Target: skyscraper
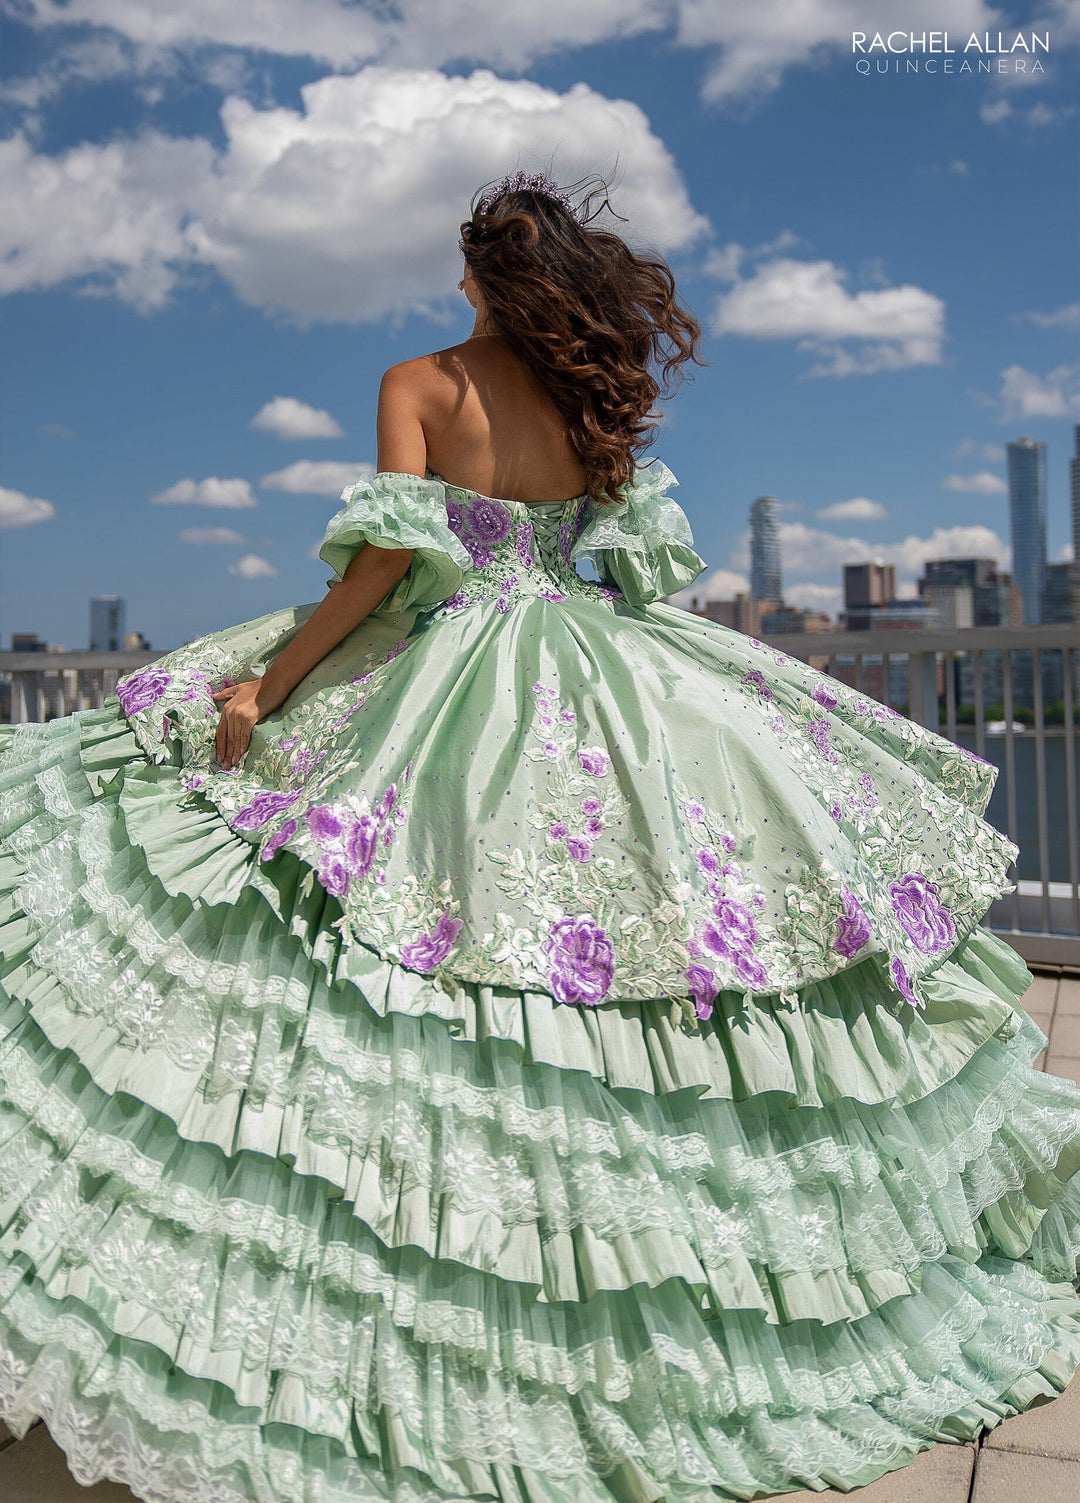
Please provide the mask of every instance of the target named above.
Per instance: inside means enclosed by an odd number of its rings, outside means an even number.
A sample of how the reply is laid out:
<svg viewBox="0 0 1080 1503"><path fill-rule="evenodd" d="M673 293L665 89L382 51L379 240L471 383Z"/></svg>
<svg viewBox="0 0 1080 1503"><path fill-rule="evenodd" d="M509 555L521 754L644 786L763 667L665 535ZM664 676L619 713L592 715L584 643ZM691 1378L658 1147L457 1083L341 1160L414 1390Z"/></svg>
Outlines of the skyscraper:
<svg viewBox="0 0 1080 1503"><path fill-rule="evenodd" d="M1071 536L1073 551L1073 562L1080 566L1080 423L1074 427L1074 455L1070 459Z"/></svg>
<svg viewBox="0 0 1080 1503"><path fill-rule="evenodd" d="M752 504L750 510L751 536L751 567L750 592L753 599L776 601L782 600L781 558L779 532L779 504L773 496L760 496Z"/></svg>
<svg viewBox="0 0 1080 1503"><path fill-rule="evenodd" d="M1046 446L1044 442L1025 437L1007 444L1007 458L1014 579L1022 594L1024 625L1036 625L1041 622L1046 561Z"/></svg>
<svg viewBox="0 0 1080 1503"><path fill-rule="evenodd" d="M125 616L126 602L120 596L104 596L90 599L90 630L89 651L122 651L125 629Z"/></svg>

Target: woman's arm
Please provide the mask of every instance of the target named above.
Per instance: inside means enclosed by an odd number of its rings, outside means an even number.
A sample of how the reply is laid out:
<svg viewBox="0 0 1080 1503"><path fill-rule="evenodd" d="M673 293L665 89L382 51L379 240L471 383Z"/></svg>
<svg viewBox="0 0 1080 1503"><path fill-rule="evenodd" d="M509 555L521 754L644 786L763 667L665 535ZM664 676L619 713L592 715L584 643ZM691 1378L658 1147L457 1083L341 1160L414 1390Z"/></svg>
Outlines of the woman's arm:
<svg viewBox="0 0 1080 1503"><path fill-rule="evenodd" d="M364 544L290 643L280 653L261 678L222 688L214 694L214 700L224 700L216 737L215 753L221 767L234 767L247 750L254 725L281 704L319 661L361 623L406 573L413 559L412 549L386 549L370 542ZM419 408L418 373L410 370L422 362L410 362L387 371L380 386L377 420L379 470L423 475L426 467L426 448Z"/></svg>

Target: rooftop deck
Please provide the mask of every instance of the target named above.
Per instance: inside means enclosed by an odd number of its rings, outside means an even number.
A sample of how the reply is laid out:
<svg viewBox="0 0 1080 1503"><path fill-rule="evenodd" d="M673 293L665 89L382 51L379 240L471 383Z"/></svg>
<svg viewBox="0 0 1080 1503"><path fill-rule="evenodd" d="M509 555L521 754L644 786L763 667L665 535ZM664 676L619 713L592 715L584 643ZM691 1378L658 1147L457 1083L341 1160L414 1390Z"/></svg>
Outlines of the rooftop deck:
<svg viewBox="0 0 1080 1503"><path fill-rule="evenodd" d="M789 1503L834 1503L857 1496L859 1503L1015 1503L1021 1499L1038 1498L1039 1503L1076 1503L1080 1498L1080 1376L1061 1398L1007 1421L984 1436L980 1444L938 1445L920 1455L912 1465L851 1494L809 1491L779 1495ZM7 1503L134 1503L128 1488L104 1481L88 1489L77 1484L67 1471L63 1454L40 1422L19 1442L0 1424L0 1497ZM1060 971L1037 974L1025 998L1025 1007L1049 1039L1049 1048L1039 1060L1040 1066L1080 1084L1080 973Z"/></svg>

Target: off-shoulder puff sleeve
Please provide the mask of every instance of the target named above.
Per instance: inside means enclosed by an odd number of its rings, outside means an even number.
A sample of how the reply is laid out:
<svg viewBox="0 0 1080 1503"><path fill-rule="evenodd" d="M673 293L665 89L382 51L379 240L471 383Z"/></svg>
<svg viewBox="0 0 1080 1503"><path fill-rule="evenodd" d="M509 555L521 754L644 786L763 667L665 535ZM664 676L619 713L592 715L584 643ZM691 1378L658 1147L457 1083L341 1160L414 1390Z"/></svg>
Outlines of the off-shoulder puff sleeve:
<svg viewBox="0 0 1080 1503"><path fill-rule="evenodd" d="M341 492L341 510L329 521L318 556L335 570L335 578L327 584L340 580L349 563L365 542L373 542L377 547L411 549L415 553L408 570L380 604L380 610L405 611L437 604L459 591L465 572L473 567L470 556L448 523L444 485L439 481L396 472L385 472L362 478Z"/></svg>
<svg viewBox="0 0 1080 1503"><path fill-rule="evenodd" d="M669 469L656 458L637 468L634 480L619 489L626 500L597 505L590 502L591 515L575 542L570 554L573 561L589 555L601 580L617 587L631 604L647 604L691 584L707 566L693 548L693 534L683 510L666 492L679 484Z"/></svg>

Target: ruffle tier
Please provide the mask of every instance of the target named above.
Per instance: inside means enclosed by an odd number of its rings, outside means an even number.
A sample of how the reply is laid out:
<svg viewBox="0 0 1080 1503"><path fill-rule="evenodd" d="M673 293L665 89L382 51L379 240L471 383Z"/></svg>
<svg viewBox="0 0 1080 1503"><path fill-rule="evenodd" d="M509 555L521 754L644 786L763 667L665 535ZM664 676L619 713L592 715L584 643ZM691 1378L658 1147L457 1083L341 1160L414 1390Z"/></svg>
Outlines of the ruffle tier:
<svg viewBox="0 0 1080 1503"><path fill-rule="evenodd" d="M147 765L118 717L98 712L13 734L0 767L0 1087L0 1408L17 1433L42 1412L84 1482L111 1475L160 1503L285 1503L492 1498L508 1503L695 1503L805 1486L861 1485L939 1439L963 1439L1065 1386L1080 1359L1080 1324L1071 1287L1080 1226L1080 1095L1028 1063L1046 1041L1018 1008L1027 973L998 940L976 929L927 979L928 1010L902 1022L882 1004L880 971L859 965L802 993L797 1006L748 1006L726 993L699 1034L669 1002L582 1010L504 988L444 987L398 966L332 944L333 899L309 895L293 909L253 885L233 904L171 894L146 861L151 822L126 819ZM237 836L210 821L181 858L189 871Z"/></svg>

